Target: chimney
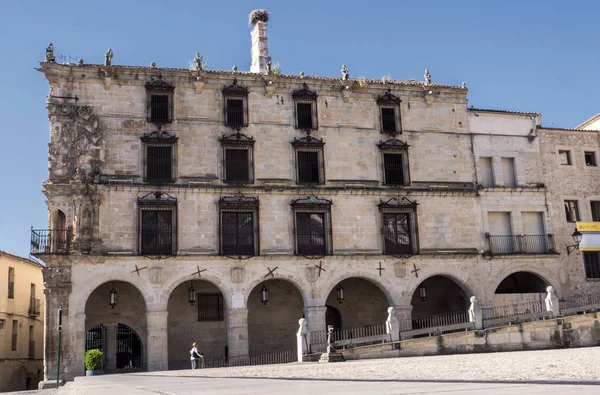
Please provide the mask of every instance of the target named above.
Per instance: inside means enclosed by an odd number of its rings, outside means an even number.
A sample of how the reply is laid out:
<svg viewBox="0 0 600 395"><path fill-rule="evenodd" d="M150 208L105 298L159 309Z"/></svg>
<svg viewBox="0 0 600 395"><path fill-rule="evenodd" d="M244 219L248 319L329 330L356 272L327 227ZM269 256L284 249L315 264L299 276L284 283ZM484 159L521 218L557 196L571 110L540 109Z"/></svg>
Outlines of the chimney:
<svg viewBox="0 0 600 395"><path fill-rule="evenodd" d="M250 71L256 73L260 73L267 74L267 63L270 59L268 54L267 35L267 22L269 19L269 14L267 10L259 9L251 12L249 16L249 23L255 26L251 32L252 45L251 50L251 55L252 61Z"/></svg>

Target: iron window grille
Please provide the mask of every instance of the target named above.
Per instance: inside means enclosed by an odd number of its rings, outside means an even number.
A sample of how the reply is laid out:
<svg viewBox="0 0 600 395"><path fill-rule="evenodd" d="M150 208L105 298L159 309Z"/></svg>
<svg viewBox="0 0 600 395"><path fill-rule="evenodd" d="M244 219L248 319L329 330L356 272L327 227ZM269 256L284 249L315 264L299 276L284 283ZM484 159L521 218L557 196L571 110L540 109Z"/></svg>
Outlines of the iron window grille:
<svg viewBox="0 0 600 395"><path fill-rule="evenodd" d="M378 145L382 156L381 169L382 167L383 184L395 186L410 185L410 173L408 151L409 144L393 138L386 141L380 141Z"/></svg>
<svg viewBox="0 0 600 395"><path fill-rule="evenodd" d="M97 349L104 352L104 327L101 323L91 328L86 332L85 345L85 351L93 349Z"/></svg>
<svg viewBox="0 0 600 395"><path fill-rule="evenodd" d="M400 106L401 100L391 93L391 89L388 89L385 93L378 97L376 101L379 107L380 128L381 132L394 136L398 134L402 133L402 129L400 111Z"/></svg>
<svg viewBox="0 0 600 395"><path fill-rule="evenodd" d="M418 203L403 197L399 198L393 197L386 201L380 200L378 207L381 214L382 225L381 230L383 241L383 254L388 255L413 255L418 254L419 248L417 215L416 210Z"/></svg>
<svg viewBox="0 0 600 395"><path fill-rule="evenodd" d="M222 294L218 294L198 294L198 321L204 322L211 321L224 321L224 303Z"/></svg>
<svg viewBox="0 0 600 395"><path fill-rule="evenodd" d="M239 132L228 136L224 135L220 141L222 146L223 170L223 182L227 183L250 184L254 182L253 153L254 139Z"/></svg>
<svg viewBox="0 0 600 395"><path fill-rule="evenodd" d="M596 279L600 278L600 267L599 252L583 252L584 262L585 275L587 279L593 278Z"/></svg>
<svg viewBox="0 0 600 395"><path fill-rule="evenodd" d="M144 134L141 139L143 148L143 177L145 182L160 183L170 183L174 181L176 177L176 147L177 137L169 132L164 132L159 129L158 131Z"/></svg>
<svg viewBox="0 0 600 395"><path fill-rule="evenodd" d="M317 139L309 135L299 139L296 137L292 143L295 153L296 179L298 184L323 184L325 181L324 154L323 149L325 144L322 139Z"/></svg>
<svg viewBox="0 0 600 395"><path fill-rule="evenodd" d="M259 255L259 224L258 215L259 201L258 197L247 197L241 194L233 196L223 196L219 201L219 234L220 254L226 256L250 256Z"/></svg>
<svg viewBox="0 0 600 395"><path fill-rule="evenodd" d="M14 299L14 295L15 277L15 270L13 267L9 267L8 270L8 294L7 298Z"/></svg>
<svg viewBox="0 0 600 395"><path fill-rule="evenodd" d="M315 91L309 89L308 85L305 82L302 89L294 91L292 95L294 102L294 108L295 128L309 131L318 129L317 94Z"/></svg>
<svg viewBox="0 0 600 395"><path fill-rule="evenodd" d="M172 122L173 118L173 98L174 86L163 79L162 74L157 77L151 77L151 80L145 84L146 89L147 113L147 121L152 123L163 124Z"/></svg>
<svg viewBox="0 0 600 395"><path fill-rule="evenodd" d="M248 126L248 91L246 87L238 85L237 79L234 79L232 85L224 87L222 91L224 100L224 124L238 131L242 128Z"/></svg>
<svg viewBox="0 0 600 395"><path fill-rule="evenodd" d="M591 207L592 217L592 221L600 221L600 201L591 201L590 203Z"/></svg>
<svg viewBox="0 0 600 395"><path fill-rule="evenodd" d="M313 196L307 196L309 197L297 199L292 201L291 205L294 216L294 229L295 243L295 255L318 256L331 255L333 250L332 241L332 230L331 211L332 201L327 199L320 198Z"/></svg>
<svg viewBox="0 0 600 395"><path fill-rule="evenodd" d="M580 221L580 219L577 200L565 200L564 203L566 218L567 222L575 222Z"/></svg>
<svg viewBox="0 0 600 395"><path fill-rule="evenodd" d="M139 219L138 231L139 239L139 251L140 255L146 255L163 256L176 255L177 247L177 199L165 193L157 192L153 192L138 199Z"/></svg>

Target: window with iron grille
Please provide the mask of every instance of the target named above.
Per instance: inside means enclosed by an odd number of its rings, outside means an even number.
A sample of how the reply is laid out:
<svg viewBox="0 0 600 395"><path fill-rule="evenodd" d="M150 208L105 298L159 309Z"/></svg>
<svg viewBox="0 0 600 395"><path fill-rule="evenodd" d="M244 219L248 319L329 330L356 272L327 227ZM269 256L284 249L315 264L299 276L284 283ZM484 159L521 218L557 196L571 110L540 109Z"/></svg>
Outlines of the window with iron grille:
<svg viewBox="0 0 600 395"><path fill-rule="evenodd" d="M240 85L238 85L237 79L234 79L233 84L228 86L224 87L222 91L224 99L224 121L225 125L239 131L242 128L248 126L248 111L247 113L248 106L247 102L248 98L248 92L247 88Z"/></svg>
<svg viewBox="0 0 600 395"><path fill-rule="evenodd" d="M577 200L565 200L564 203L566 218L567 222L575 222L580 221L580 219Z"/></svg>
<svg viewBox="0 0 600 395"><path fill-rule="evenodd" d="M377 103L379 107L380 125L381 132L386 134L395 135L402 132L400 118L400 106L401 100L391 93L391 89L389 89L377 98Z"/></svg>
<svg viewBox="0 0 600 395"><path fill-rule="evenodd" d="M14 299L14 295L15 277L15 269L9 266L8 271L8 298L13 299Z"/></svg>
<svg viewBox="0 0 600 395"><path fill-rule="evenodd" d="M173 98L174 86L163 79L161 74L157 77L153 77L145 84L147 95L147 120L152 123L163 124L172 122L173 114Z"/></svg>
<svg viewBox="0 0 600 395"><path fill-rule="evenodd" d="M224 308L223 297L220 293L218 294L198 294L198 321L224 321Z"/></svg>
<svg viewBox="0 0 600 395"><path fill-rule="evenodd" d="M224 136L220 141L223 148L223 181L226 183L237 183L244 184L253 183L254 179L253 164L253 149L254 139L238 132L228 136Z"/></svg>
<svg viewBox="0 0 600 395"><path fill-rule="evenodd" d="M155 192L138 199L139 215L139 253L142 255L172 255L176 254L177 219L177 206L176 199L167 194Z"/></svg>
<svg viewBox="0 0 600 395"><path fill-rule="evenodd" d="M381 200L378 206L381 214L382 222L381 232L383 237L383 253L389 255L412 255L418 253L418 237L416 217L416 203L405 198L392 198L386 201Z"/></svg>
<svg viewBox="0 0 600 395"><path fill-rule="evenodd" d="M317 106L317 93L309 89L308 85L305 82L302 89L294 91L292 95L294 101L295 117L295 127L299 129L308 130L314 130L318 129Z"/></svg>
<svg viewBox="0 0 600 395"><path fill-rule="evenodd" d="M600 221L600 201L591 201L590 204L591 204L592 220L595 221Z"/></svg>
<svg viewBox="0 0 600 395"><path fill-rule="evenodd" d="M18 337L18 329L19 325L17 320L13 320L12 323L11 343L11 351L17 351Z"/></svg>
<svg viewBox="0 0 600 395"><path fill-rule="evenodd" d="M176 143L177 139L173 134L159 130L159 131L144 134L141 139L143 148L144 181L155 183L169 183L174 182L175 178L176 162Z"/></svg>
<svg viewBox="0 0 600 395"><path fill-rule="evenodd" d="M585 270L585 274L587 279L593 278L595 279L600 278L600 267L599 252L583 252Z"/></svg>
<svg viewBox="0 0 600 395"><path fill-rule="evenodd" d="M324 157L323 150L324 144L322 139L317 139L309 135L299 139L296 137L292 143L295 151L296 167L296 179L298 184L321 184L325 182L324 167Z"/></svg>
<svg viewBox="0 0 600 395"><path fill-rule="evenodd" d="M328 255L332 253L332 238L331 209L332 201L310 196L302 199L297 199L292 202L292 208L294 213L295 229L294 227L295 239L295 253L298 255Z"/></svg>
<svg viewBox="0 0 600 395"><path fill-rule="evenodd" d="M247 256L258 255L259 248L258 237L259 226L258 225L258 212L259 202L257 197L248 197L241 195L235 196L225 196L221 198L219 202L220 216L220 254L228 256Z"/></svg>
<svg viewBox="0 0 600 395"><path fill-rule="evenodd" d="M382 140L378 145L382 155L383 184L388 185L409 185L408 147L408 144L395 139L391 139L384 142Z"/></svg>

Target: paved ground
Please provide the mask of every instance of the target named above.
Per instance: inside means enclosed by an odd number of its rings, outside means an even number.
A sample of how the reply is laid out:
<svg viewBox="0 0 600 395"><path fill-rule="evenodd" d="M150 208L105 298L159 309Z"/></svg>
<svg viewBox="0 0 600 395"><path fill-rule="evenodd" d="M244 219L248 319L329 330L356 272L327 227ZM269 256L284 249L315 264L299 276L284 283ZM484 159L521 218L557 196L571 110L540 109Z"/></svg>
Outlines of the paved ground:
<svg viewBox="0 0 600 395"><path fill-rule="evenodd" d="M439 356L353 361L331 364L310 363L196 370L189 370L89 377L80 377L53 395L130 395L148 395L153 394L176 395L207 394L361 394L512 394L600 394L600 370L597 365L600 358L600 347L578 349Z"/></svg>

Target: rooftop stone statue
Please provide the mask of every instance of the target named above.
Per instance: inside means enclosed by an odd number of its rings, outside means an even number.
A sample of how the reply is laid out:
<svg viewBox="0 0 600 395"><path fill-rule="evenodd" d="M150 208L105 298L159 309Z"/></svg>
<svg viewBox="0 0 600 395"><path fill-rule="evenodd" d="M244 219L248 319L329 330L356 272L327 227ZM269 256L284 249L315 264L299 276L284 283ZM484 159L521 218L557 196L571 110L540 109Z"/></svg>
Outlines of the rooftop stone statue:
<svg viewBox="0 0 600 395"><path fill-rule="evenodd" d="M111 48L109 48L106 53L105 56L105 66L111 66L112 64L113 53Z"/></svg>
<svg viewBox="0 0 600 395"><path fill-rule="evenodd" d="M432 83L431 78L431 76L427 68L424 75L426 85L430 85Z"/></svg>
<svg viewBox="0 0 600 395"><path fill-rule="evenodd" d="M52 42L50 42L46 48L45 61L50 62L55 62L54 50Z"/></svg>
<svg viewBox="0 0 600 395"><path fill-rule="evenodd" d="M203 69L202 64L203 57L197 52L194 58L194 67L196 71L199 71Z"/></svg>
<svg viewBox="0 0 600 395"><path fill-rule="evenodd" d="M342 73L342 79L344 80L348 80L349 78L349 73L345 64L343 64L342 67L341 71Z"/></svg>

